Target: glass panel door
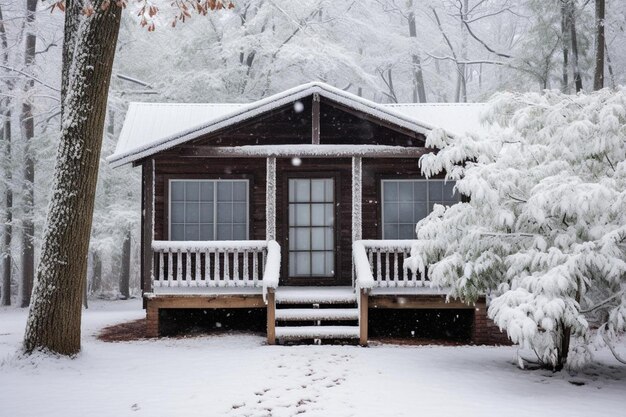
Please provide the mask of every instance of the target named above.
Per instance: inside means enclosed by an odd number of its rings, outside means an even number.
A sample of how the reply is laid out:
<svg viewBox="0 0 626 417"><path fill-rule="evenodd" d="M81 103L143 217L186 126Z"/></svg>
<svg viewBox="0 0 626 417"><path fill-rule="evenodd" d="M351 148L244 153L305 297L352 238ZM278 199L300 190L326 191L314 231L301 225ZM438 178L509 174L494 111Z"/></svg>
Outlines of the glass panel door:
<svg viewBox="0 0 626 417"><path fill-rule="evenodd" d="M289 197L288 201L289 219L289 277L330 277L334 276L335 255L334 250L334 227L335 223L334 214L334 180L330 178L291 178L289 182Z"/></svg>

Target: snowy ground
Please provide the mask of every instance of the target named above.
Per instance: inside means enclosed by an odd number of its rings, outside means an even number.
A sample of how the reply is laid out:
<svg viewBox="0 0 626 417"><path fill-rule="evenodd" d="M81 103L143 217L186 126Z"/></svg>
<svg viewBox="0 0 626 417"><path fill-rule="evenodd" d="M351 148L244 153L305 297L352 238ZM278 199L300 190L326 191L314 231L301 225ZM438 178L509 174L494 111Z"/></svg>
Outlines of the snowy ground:
<svg viewBox="0 0 626 417"><path fill-rule="evenodd" d="M626 390L626 367L619 365L605 351L599 354L600 365L577 375L558 374L542 371L521 371L513 365L515 347L453 347L380 345L367 348L351 346L266 346L263 339L257 336L233 335L111 343L97 341L94 335L103 326L144 317L138 300L109 302L93 302L83 318L83 352L75 360L42 358L16 359L15 354L23 334L27 311L19 309L0 309L0 415L7 416L210 416L291 416L299 414L315 416L559 416L624 416L624 394ZM581 387L570 382L585 383Z"/></svg>

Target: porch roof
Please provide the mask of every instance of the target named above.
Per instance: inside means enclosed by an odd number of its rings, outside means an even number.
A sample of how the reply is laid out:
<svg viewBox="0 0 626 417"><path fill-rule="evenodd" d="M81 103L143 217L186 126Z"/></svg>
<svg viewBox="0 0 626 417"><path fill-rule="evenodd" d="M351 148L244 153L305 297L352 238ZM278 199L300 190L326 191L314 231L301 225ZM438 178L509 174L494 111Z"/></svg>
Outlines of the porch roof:
<svg viewBox="0 0 626 417"><path fill-rule="evenodd" d="M106 159L114 167L133 162L204 135L236 124L281 106L287 105L316 93L330 100L340 103L363 113L422 134L428 134L433 128L442 128L451 136L463 134L470 132L480 133L479 115L483 108L484 104L454 104L438 103L416 104L379 104L320 82L314 82L301 85L261 100L247 104L223 103L131 103L114 153Z"/></svg>

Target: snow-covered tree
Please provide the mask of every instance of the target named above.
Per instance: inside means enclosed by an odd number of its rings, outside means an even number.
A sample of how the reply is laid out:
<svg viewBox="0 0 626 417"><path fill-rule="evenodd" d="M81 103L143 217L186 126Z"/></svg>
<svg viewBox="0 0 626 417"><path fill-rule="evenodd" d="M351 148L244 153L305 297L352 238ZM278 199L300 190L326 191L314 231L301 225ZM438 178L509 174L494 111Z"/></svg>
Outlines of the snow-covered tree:
<svg viewBox="0 0 626 417"><path fill-rule="evenodd" d="M596 342L609 344L626 331L626 152L626 87L615 92L605 89L593 94L571 96L553 91L521 94L501 93L494 96L484 119L493 126L485 137L468 136L449 139L440 131L432 132L426 145L440 150L436 153L423 156L420 161L423 173L428 176L445 172L447 179L457 181L456 188L467 200L451 207L436 206L431 215L417 224L417 242L408 261L411 268L423 271L428 267L428 275L435 286L449 287L449 296L471 301L486 293L492 296L488 314L512 341L533 350L542 365L560 370L565 364L577 365L590 360L590 345Z"/></svg>

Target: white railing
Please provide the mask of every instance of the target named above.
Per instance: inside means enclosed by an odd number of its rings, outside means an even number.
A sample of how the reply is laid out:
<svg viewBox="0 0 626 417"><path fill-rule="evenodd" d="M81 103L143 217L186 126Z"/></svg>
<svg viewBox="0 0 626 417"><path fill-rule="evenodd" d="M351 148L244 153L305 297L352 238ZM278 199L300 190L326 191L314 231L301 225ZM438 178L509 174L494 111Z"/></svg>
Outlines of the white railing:
<svg viewBox="0 0 626 417"><path fill-rule="evenodd" d="M353 253L355 269L355 288L400 287L415 287L424 286L427 280L425 276L413 272L405 266L405 261L410 255L413 240L360 240L353 243Z"/></svg>
<svg viewBox="0 0 626 417"><path fill-rule="evenodd" d="M153 241L152 245L154 266L153 273L153 288L166 287L253 287L274 288L278 285L278 276L280 268L280 246L274 241L245 240L247 241ZM266 269L266 265L272 266Z"/></svg>

